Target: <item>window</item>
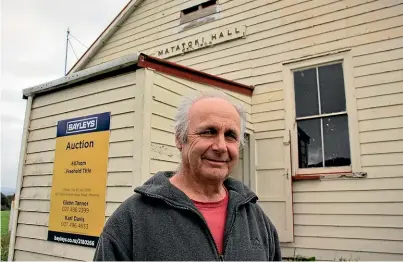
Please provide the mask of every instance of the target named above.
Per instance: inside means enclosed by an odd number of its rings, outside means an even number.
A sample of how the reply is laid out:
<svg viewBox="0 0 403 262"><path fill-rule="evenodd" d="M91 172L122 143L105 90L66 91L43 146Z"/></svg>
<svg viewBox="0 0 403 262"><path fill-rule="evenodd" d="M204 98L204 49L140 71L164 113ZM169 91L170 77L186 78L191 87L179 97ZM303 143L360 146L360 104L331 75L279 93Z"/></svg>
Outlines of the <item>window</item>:
<svg viewBox="0 0 403 262"><path fill-rule="evenodd" d="M318 168L347 166L351 166L351 161L348 120L343 70L342 63L336 63L295 71L293 72L294 84L295 113L297 130L298 168Z"/></svg>
<svg viewBox="0 0 403 262"><path fill-rule="evenodd" d="M352 59L350 49L342 49L326 53L315 54L283 62L283 70L285 114L285 131L283 144L287 153L285 157L287 165L291 170L292 175L308 175L361 172L361 158L357 108L355 95Z"/></svg>
<svg viewBox="0 0 403 262"><path fill-rule="evenodd" d="M211 0L204 2L181 11L180 19L180 23L182 24L190 22L216 13L217 11L217 0Z"/></svg>

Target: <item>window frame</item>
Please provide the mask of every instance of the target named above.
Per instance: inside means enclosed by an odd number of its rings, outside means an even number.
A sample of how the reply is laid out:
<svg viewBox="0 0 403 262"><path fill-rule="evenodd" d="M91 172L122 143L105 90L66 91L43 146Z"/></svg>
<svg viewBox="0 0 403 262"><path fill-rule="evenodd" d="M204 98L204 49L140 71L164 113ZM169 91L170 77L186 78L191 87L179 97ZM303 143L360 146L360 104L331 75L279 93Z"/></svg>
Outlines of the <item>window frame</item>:
<svg viewBox="0 0 403 262"><path fill-rule="evenodd" d="M284 84L286 129L289 134L289 142L291 143L290 152L292 175L304 175L333 174L344 173L361 172L361 157L359 139L357 109L355 96L355 92L353 84L353 69L351 61L351 55L348 49L334 54L324 54L299 60L295 60L283 63L283 78ZM343 70L346 105L346 110L348 122L351 164L350 166L330 167L306 168L300 168L299 165L297 125L294 82L294 77L293 73L296 71L333 64L341 63ZM333 113L328 115L334 115Z"/></svg>
<svg viewBox="0 0 403 262"><path fill-rule="evenodd" d="M199 19L211 16L219 12L219 4L218 0L217 0L215 4L206 7L202 7L202 5L209 2L209 0L203 0L191 6L180 11L180 25L181 25L196 21ZM185 11L189 9L193 9L194 8L198 10L194 11L185 14L184 10Z"/></svg>

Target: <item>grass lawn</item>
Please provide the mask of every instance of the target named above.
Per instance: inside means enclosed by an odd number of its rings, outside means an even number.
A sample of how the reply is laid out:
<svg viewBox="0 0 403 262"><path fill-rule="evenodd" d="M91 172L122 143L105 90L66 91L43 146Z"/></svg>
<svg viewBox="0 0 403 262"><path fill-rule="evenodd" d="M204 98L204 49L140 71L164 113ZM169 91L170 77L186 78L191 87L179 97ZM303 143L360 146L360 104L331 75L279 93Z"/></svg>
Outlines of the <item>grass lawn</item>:
<svg viewBox="0 0 403 262"><path fill-rule="evenodd" d="M6 261L8 256L8 252L9 242L10 235L8 231L8 227L10 214L10 211L1 211L1 261Z"/></svg>
<svg viewBox="0 0 403 262"><path fill-rule="evenodd" d="M3 236L7 234L8 232L9 219L10 215L10 211L9 210L7 211L1 211L1 236Z"/></svg>

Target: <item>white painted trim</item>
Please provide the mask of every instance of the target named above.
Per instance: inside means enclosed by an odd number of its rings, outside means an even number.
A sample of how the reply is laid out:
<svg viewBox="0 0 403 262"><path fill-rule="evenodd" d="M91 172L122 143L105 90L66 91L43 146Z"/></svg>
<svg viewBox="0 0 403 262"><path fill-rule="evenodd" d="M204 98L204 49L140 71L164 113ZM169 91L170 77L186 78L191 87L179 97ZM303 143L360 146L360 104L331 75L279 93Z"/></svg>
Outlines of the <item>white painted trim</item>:
<svg viewBox="0 0 403 262"><path fill-rule="evenodd" d="M255 136L253 132L248 132L249 136L249 150L250 170L250 188L253 192L257 192L256 166L257 166L256 151L257 150L256 145L256 141Z"/></svg>
<svg viewBox="0 0 403 262"><path fill-rule="evenodd" d="M18 219L19 203L23 178L23 171L25 164L27 144L28 142L30 121L31 111L33 99L33 96L29 96L27 100L26 107L21 145L20 152L20 157L18 167L16 190L14 201L14 204L12 210L13 213L12 218L11 233L10 240L8 257L8 261L12 261L14 257L14 248L16 240L17 223Z"/></svg>
<svg viewBox="0 0 403 262"><path fill-rule="evenodd" d="M296 120L304 120L320 118L333 116L346 115L347 113L347 111L340 111L342 112L330 113L323 114L317 115L315 115L303 117L297 117Z"/></svg>
<svg viewBox="0 0 403 262"><path fill-rule="evenodd" d="M311 57L307 57L302 60L300 60L293 62L291 61L283 63L284 99L286 106L286 130L291 131L291 138L292 156L290 160L292 163L292 174L318 174L340 172L361 172L361 157L359 140L357 112L355 91L353 84L353 78L351 57L351 53L349 49L338 51ZM321 168L299 169L298 164L297 133L294 94L293 71L296 70L300 70L312 67L332 64L341 62L343 66L344 81L345 83L346 109L348 117L351 162L351 167L337 167Z"/></svg>
<svg viewBox="0 0 403 262"><path fill-rule="evenodd" d="M350 142L350 149L352 169L353 172L362 172L361 153L358 120L358 114L354 82L353 69L352 56L350 52L346 52L348 53L344 53L343 60L343 71L345 83L346 109L348 113L349 138Z"/></svg>
<svg viewBox="0 0 403 262"><path fill-rule="evenodd" d="M297 169L297 171L296 175L300 175L317 174L326 174L345 173L352 173L352 168L349 166L343 166L339 167L328 167L308 168L301 168Z"/></svg>
<svg viewBox="0 0 403 262"><path fill-rule="evenodd" d="M152 91L154 80L154 71L147 68L136 70L136 90L135 99L136 103L135 110L135 119L133 146L135 149L133 156L133 181L132 188L134 188L141 185L149 179L150 173L150 161L151 139L151 115L152 95Z"/></svg>
<svg viewBox="0 0 403 262"><path fill-rule="evenodd" d="M120 27L124 22L141 3L144 0L131 0L121 12L112 22L99 37L90 47L88 50L77 62L70 70L68 74L69 75L78 71L82 70L85 66L112 36Z"/></svg>
<svg viewBox="0 0 403 262"><path fill-rule="evenodd" d="M143 127L141 139L143 140L142 164L141 177L141 182L144 183L149 179L150 175L150 167L151 159L150 155L151 149L151 127L152 105L152 101L153 101L152 97L154 82L154 77L155 71L145 68L145 81L143 89L144 89L143 106L143 110L141 111L143 116Z"/></svg>

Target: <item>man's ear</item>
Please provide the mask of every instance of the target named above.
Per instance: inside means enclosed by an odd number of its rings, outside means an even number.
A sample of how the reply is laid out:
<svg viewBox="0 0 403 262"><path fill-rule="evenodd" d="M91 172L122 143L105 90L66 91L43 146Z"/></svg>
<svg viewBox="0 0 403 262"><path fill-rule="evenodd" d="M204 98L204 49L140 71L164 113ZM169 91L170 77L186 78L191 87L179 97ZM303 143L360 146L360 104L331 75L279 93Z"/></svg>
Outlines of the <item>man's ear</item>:
<svg viewBox="0 0 403 262"><path fill-rule="evenodd" d="M175 140L176 146L179 150L182 150L183 145L179 138L177 137L179 136L175 136Z"/></svg>

